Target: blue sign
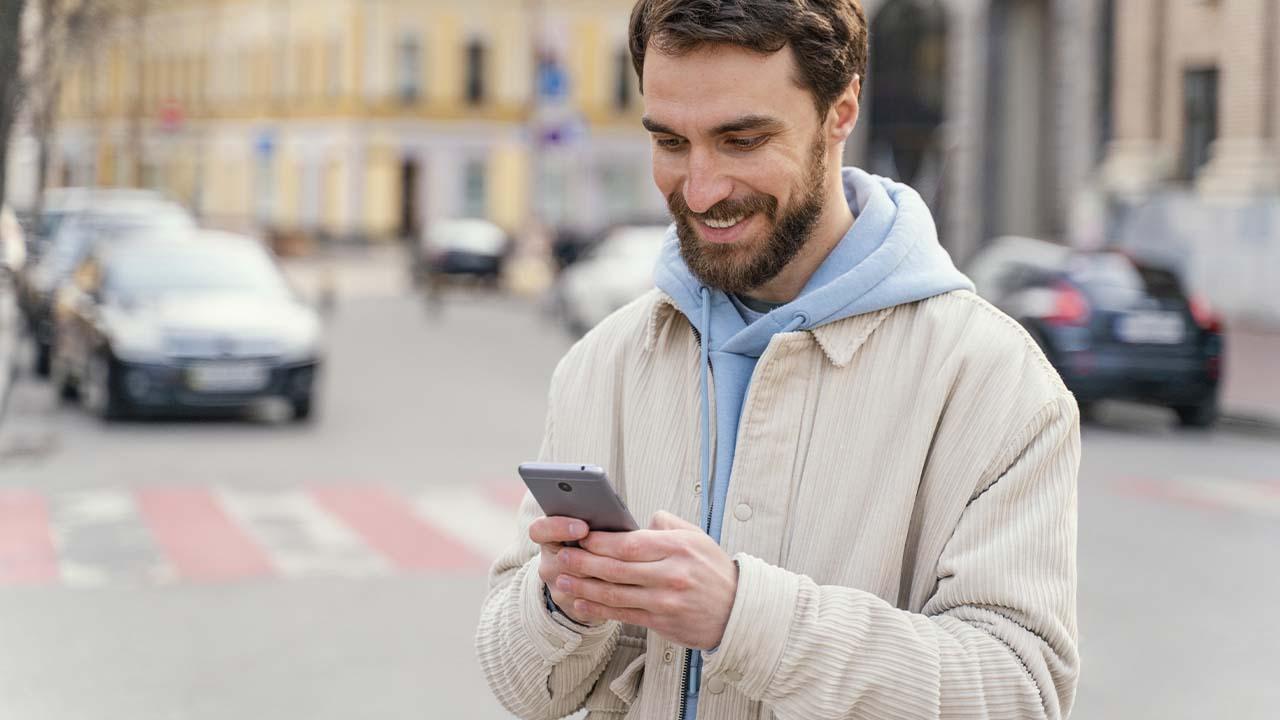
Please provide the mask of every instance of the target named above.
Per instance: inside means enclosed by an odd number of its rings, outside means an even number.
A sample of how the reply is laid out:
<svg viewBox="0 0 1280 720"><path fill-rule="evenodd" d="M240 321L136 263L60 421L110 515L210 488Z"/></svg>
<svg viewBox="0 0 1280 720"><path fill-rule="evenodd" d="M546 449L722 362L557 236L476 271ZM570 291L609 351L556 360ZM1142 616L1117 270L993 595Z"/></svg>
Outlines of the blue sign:
<svg viewBox="0 0 1280 720"><path fill-rule="evenodd" d="M554 61L543 61L540 65L538 71L538 91L540 98L548 100L558 100L567 97L569 89L569 81L567 73Z"/></svg>

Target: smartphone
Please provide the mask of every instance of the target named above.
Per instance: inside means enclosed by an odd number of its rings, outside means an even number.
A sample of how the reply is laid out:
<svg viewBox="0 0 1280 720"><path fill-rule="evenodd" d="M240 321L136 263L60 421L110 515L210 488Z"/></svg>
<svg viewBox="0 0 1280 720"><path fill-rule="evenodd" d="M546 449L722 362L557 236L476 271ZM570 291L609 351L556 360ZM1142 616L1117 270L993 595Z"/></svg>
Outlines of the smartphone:
<svg viewBox="0 0 1280 720"><path fill-rule="evenodd" d="M591 530L615 532L637 530L638 525L623 502L614 490L603 469L594 465L581 464L535 463L522 463L518 468L519 474L546 515L570 517L585 521Z"/></svg>

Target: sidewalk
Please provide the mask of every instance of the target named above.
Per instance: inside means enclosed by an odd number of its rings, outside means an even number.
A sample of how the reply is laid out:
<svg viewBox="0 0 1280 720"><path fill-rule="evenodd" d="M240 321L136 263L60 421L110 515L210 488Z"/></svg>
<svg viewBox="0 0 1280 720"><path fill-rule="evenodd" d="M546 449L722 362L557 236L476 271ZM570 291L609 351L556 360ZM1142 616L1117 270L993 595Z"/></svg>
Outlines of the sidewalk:
<svg viewBox="0 0 1280 720"><path fill-rule="evenodd" d="M1272 331L1228 328L1224 341L1225 366L1221 398L1222 413L1226 415L1280 424L1280 330Z"/></svg>

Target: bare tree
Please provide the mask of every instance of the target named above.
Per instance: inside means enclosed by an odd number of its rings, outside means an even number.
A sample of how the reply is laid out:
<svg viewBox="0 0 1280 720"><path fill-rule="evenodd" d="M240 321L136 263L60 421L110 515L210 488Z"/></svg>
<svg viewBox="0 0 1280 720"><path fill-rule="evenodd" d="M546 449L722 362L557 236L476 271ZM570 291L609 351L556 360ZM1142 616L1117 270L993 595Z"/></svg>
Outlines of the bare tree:
<svg viewBox="0 0 1280 720"><path fill-rule="evenodd" d="M38 145L36 193L36 211L40 210L51 167L52 143L57 131L57 122L64 81L76 62L92 56L95 39L117 10L120 0L35 0L39 15L39 23L32 42L37 54L25 83L28 89L27 104L32 130Z"/></svg>
<svg viewBox="0 0 1280 720"><path fill-rule="evenodd" d="M0 5L0 204L5 198L7 177L9 137L24 91L20 70L21 54L21 24L26 0L4 0Z"/></svg>

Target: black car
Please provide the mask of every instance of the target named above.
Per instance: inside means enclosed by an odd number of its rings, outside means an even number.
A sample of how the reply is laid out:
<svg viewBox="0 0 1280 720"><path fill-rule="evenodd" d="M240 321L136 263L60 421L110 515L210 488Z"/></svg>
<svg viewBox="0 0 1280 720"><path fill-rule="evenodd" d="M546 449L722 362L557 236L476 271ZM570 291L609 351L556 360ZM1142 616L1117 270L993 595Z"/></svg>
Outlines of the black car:
<svg viewBox="0 0 1280 720"><path fill-rule="evenodd" d="M72 280L59 291L55 312L56 340L51 370L55 385L67 396L78 395L87 409L107 419L145 413L244 408L267 398L280 398L291 404L295 420L305 420L312 415L313 389L321 360L321 327L317 313L294 294L268 251L256 240L226 233L202 232L184 241L145 239L97 245L77 267Z"/></svg>
<svg viewBox="0 0 1280 720"><path fill-rule="evenodd" d="M1207 427L1216 421L1223 348L1221 321L1201 298L1189 297L1176 275L1167 270L1142 264L1119 252L1076 253L1056 246L1031 252L1009 252L1007 245L979 258L971 272L982 294L1024 326L1076 396L1085 415L1098 400L1116 398L1162 405L1174 410L1183 426ZM1023 240L1023 250L1034 247Z"/></svg>
<svg viewBox="0 0 1280 720"><path fill-rule="evenodd" d="M130 239L141 236L179 238L194 232L195 226L189 214L179 206L171 203L146 199L133 199L127 202L110 197L97 202L85 204L59 218L55 234L46 242L46 248L37 261L27 265L19 279L19 304L34 341L36 374L48 376L53 336L52 301L55 293L94 244Z"/></svg>

